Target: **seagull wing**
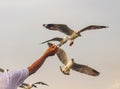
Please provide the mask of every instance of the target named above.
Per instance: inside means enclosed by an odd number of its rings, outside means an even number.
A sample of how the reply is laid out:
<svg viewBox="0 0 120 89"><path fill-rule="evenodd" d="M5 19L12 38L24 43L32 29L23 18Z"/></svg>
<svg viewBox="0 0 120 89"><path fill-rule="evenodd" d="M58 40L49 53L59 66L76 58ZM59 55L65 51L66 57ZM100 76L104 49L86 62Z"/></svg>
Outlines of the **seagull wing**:
<svg viewBox="0 0 120 89"><path fill-rule="evenodd" d="M23 85L18 86L21 88L25 88L25 86Z"/></svg>
<svg viewBox="0 0 120 89"><path fill-rule="evenodd" d="M27 83L22 83L22 86L29 86L29 84Z"/></svg>
<svg viewBox="0 0 120 89"><path fill-rule="evenodd" d="M37 82L33 84L40 84L48 86L49 85L43 82Z"/></svg>
<svg viewBox="0 0 120 89"><path fill-rule="evenodd" d="M59 41L59 43L62 39L63 41L63 38L62 38L57 37L53 38L49 40L45 41L40 44L42 44L52 41Z"/></svg>
<svg viewBox="0 0 120 89"><path fill-rule="evenodd" d="M4 72L4 69L0 68L0 72Z"/></svg>
<svg viewBox="0 0 120 89"><path fill-rule="evenodd" d="M62 49L58 47L57 46L57 50L56 54L59 59L62 63L66 65L68 60L67 61L68 58L65 51Z"/></svg>
<svg viewBox="0 0 120 89"><path fill-rule="evenodd" d="M47 24L45 25L44 23L43 27L44 26L50 30L57 30L67 35L70 35L74 33L74 30L70 29L67 25L63 24Z"/></svg>
<svg viewBox="0 0 120 89"><path fill-rule="evenodd" d="M32 87L38 88L37 87L35 84L32 84Z"/></svg>
<svg viewBox="0 0 120 89"><path fill-rule="evenodd" d="M59 59L62 63L66 65L68 60L68 58L64 50L59 47L57 47L57 51L56 54ZM48 43L48 45L50 48L53 44L52 43Z"/></svg>
<svg viewBox="0 0 120 89"><path fill-rule="evenodd" d="M24 88L26 87L22 84L18 87Z"/></svg>
<svg viewBox="0 0 120 89"><path fill-rule="evenodd" d="M27 86L28 86L30 85L26 83L22 83L19 87L24 88Z"/></svg>
<svg viewBox="0 0 120 89"><path fill-rule="evenodd" d="M98 76L99 74L99 72L92 68L86 65L83 65L75 63L74 64L72 67L72 69L78 72L86 74L93 76Z"/></svg>
<svg viewBox="0 0 120 89"><path fill-rule="evenodd" d="M92 25L88 26L79 31L80 32L82 32L88 30L93 30L98 29L107 28L107 26L103 26L95 25Z"/></svg>

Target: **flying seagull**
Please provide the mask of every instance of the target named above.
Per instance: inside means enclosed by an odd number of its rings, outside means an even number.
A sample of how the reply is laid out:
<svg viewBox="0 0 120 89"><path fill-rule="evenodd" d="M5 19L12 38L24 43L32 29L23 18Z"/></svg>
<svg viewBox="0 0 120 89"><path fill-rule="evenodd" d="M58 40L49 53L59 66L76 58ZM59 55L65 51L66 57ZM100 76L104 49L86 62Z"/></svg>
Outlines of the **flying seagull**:
<svg viewBox="0 0 120 89"><path fill-rule="evenodd" d="M4 73L9 71L9 69L6 69L0 68L0 72L3 72Z"/></svg>
<svg viewBox="0 0 120 89"><path fill-rule="evenodd" d="M68 27L67 25L63 24L43 24L44 27L50 30L59 31L67 35L68 35L68 40L71 40L70 44L69 44L71 47L74 42L74 38L75 39L80 36L81 36L81 32L83 32L89 30L93 30L98 29L107 28L107 26L93 25L88 26L78 31L73 30Z"/></svg>
<svg viewBox="0 0 120 89"><path fill-rule="evenodd" d="M42 42L41 44L47 43L51 41L58 41L60 43L56 45L59 46L59 47L66 43L68 41L68 37L66 36L67 37L59 38L61 37L56 37L46 41Z"/></svg>
<svg viewBox="0 0 120 89"><path fill-rule="evenodd" d="M75 63L74 59L69 59L67 56L66 52L62 49L59 47L57 47L57 51L56 54L59 59L64 65L65 66L60 66L60 68L61 72L65 74L66 75L70 75L70 71L71 69L78 72L93 76L98 76L99 74L99 72L92 68L86 65L82 65L82 64ZM49 48L51 45L54 45L52 43L48 43Z"/></svg>
<svg viewBox="0 0 120 89"><path fill-rule="evenodd" d="M22 85L18 86L24 89L30 89L34 87L37 88L36 84L40 84L48 86L49 85L43 82L37 82L35 83L22 83Z"/></svg>

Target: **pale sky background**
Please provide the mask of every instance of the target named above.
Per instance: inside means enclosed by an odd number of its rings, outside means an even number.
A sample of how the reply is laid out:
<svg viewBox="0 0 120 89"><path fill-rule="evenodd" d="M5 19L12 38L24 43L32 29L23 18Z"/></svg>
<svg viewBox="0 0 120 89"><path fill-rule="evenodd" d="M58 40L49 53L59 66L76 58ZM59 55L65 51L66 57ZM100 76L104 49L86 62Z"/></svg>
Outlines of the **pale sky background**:
<svg viewBox="0 0 120 89"><path fill-rule="evenodd" d="M62 33L48 30L41 25L51 23L56 23L67 24L71 28L76 30L76 31L81 29L87 26L92 24L109 26L110 28L91 31L87 31L82 33L82 37L76 39L74 45L71 47L68 46L69 42L62 46L62 47L67 53L69 57L74 59L77 63L84 64L92 67L100 72L100 74L98 77L94 77L76 72L71 70L71 75L67 76L61 73L59 67L61 63L56 56L50 57L46 60L42 67L33 75L28 78L25 82L33 83L37 81L42 81L49 84L49 87L38 85L38 89L120 89L120 0L0 0L0 68L18 69L23 68L28 66L35 61L38 57L42 55L47 48L47 44L39 45L41 42L57 36L61 37L66 36Z"/></svg>

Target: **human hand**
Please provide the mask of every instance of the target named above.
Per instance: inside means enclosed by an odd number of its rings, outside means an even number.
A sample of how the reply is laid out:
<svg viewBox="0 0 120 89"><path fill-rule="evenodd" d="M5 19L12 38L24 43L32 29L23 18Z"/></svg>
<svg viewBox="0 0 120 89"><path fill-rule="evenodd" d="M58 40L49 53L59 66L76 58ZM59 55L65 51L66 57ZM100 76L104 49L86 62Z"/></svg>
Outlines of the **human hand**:
<svg viewBox="0 0 120 89"><path fill-rule="evenodd" d="M46 51L46 52L48 56L52 56L55 55L55 54L57 50L57 46L53 44L49 43L48 44L49 47Z"/></svg>

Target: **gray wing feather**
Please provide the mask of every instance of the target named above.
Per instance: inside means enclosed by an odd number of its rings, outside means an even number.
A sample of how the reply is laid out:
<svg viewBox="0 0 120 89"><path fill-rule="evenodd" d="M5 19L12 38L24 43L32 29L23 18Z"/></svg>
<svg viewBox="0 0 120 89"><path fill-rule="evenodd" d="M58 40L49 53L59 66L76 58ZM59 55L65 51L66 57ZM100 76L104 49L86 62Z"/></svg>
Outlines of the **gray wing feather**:
<svg viewBox="0 0 120 89"><path fill-rule="evenodd" d="M22 83L23 86L28 86L30 84L26 83Z"/></svg>
<svg viewBox="0 0 120 89"><path fill-rule="evenodd" d="M68 58L64 50L58 47L57 46L57 50L56 54L59 59L63 64L67 64L67 63L68 59L67 61Z"/></svg>
<svg viewBox="0 0 120 89"><path fill-rule="evenodd" d="M59 43L62 39L63 41L63 38L62 38L57 37L53 38L49 40L45 41L40 44L42 44L52 41L59 41Z"/></svg>
<svg viewBox="0 0 120 89"><path fill-rule="evenodd" d="M69 35L73 34L74 30L70 29L67 25L63 24L47 24L46 28L48 28L50 30L57 30L67 35Z"/></svg>
<svg viewBox="0 0 120 89"><path fill-rule="evenodd" d="M93 76L98 76L99 74L99 72L92 68L86 65L83 65L75 63L74 64L72 68L74 70L81 73L87 74Z"/></svg>
<svg viewBox="0 0 120 89"><path fill-rule="evenodd" d="M71 35L75 32L66 25L62 24L58 24L58 29L61 33L62 32L67 35Z"/></svg>
<svg viewBox="0 0 120 89"><path fill-rule="evenodd" d="M25 88L25 86L23 85L21 85L18 87Z"/></svg>
<svg viewBox="0 0 120 89"><path fill-rule="evenodd" d="M57 47L57 51L56 54L58 58L62 63L66 65L68 60L68 58L64 50L59 47ZM48 43L48 45L50 48L53 44L52 43Z"/></svg>
<svg viewBox="0 0 120 89"><path fill-rule="evenodd" d="M37 87L34 83L32 86L36 88L37 88Z"/></svg>
<svg viewBox="0 0 120 89"><path fill-rule="evenodd" d="M103 26L95 25L92 25L88 26L79 31L80 32L82 32L88 30L93 30L98 29L107 28L107 26Z"/></svg>
<svg viewBox="0 0 120 89"><path fill-rule="evenodd" d="M33 84L40 84L48 86L49 85L43 82L37 82Z"/></svg>
<svg viewBox="0 0 120 89"><path fill-rule="evenodd" d="M24 87L30 85L26 83L22 83L19 87L24 88L26 88Z"/></svg>

